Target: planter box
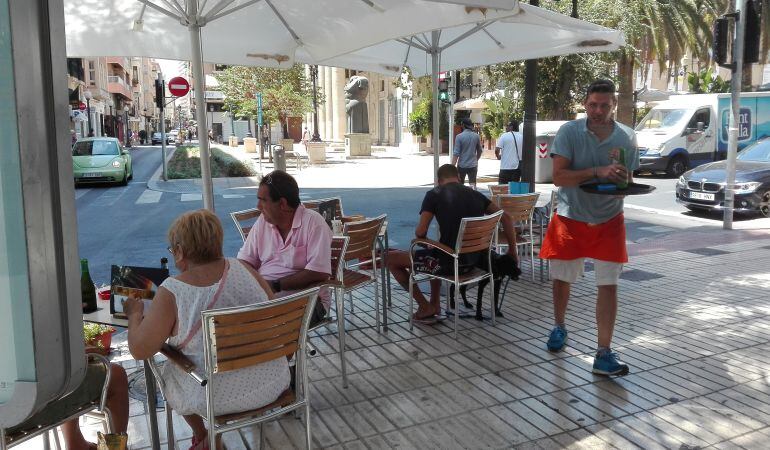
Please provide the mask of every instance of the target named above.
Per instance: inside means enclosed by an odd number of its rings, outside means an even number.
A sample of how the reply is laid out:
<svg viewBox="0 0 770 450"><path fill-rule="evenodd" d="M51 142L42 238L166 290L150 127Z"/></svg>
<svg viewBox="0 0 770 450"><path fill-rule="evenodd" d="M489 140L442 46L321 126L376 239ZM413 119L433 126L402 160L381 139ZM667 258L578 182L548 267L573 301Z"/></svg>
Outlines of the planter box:
<svg viewBox="0 0 770 450"><path fill-rule="evenodd" d="M243 139L244 143L244 150L248 153L256 153L257 151L257 139L255 138L245 138Z"/></svg>
<svg viewBox="0 0 770 450"><path fill-rule="evenodd" d="M371 139L369 133L350 133L345 135L345 146L346 156L371 156Z"/></svg>
<svg viewBox="0 0 770 450"><path fill-rule="evenodd" d="M325 163L326 161L326 144L322 142L307 142L307 150L309 162L312 164Z"/></svg>
<svg viewBox="0 0 770 450"><path fill-rule="evenodd" d="M236 136L229 136L229 138L228 143L230 147L237 147L238 145L238 137Z"/></svg>
<svg viewBox="0 0 770 450"><path fill-rule="evenodd" d="M289 152L293 151L294 141L293 139L279 139L279 144L282 145L285 151Z"/></svg>

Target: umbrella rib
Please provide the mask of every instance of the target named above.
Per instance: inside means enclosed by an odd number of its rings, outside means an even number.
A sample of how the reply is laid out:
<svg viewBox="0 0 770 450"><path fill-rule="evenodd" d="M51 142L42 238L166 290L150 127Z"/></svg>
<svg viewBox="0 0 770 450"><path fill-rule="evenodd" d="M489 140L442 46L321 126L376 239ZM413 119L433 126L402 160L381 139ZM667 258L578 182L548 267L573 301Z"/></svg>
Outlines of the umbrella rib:
<svg viewBox="0 0 770 450"><path fill-rule="evenodd" d="M304 45L299 37L289 25L284 18L275 7L270 0L264 0L267 4L273 11L289 33L290 33L292 37L298 45Z"/></svg>
<svg viewBox="0 0 770 450"><path fill-rule="evenodd" d="M212 8L210 12L206 14L206 17L212 17L211 21L212 19L216 17L218 13L234 2L236 0L222 0L213 7ZM200 9L199 12L200 14Z"/></svg>
<svg viewBox="0 0 770 450"><path fill-rule="evenodd" d="M169 10L173 10L177 12L182 16L186 16L184 11L180 9L180 7L176 1L174 3L176 4L172 4L170 1L166 0L161 0L162 3L166 5L166 6Z"/></svg>
<svg viewBox="0 0 770 450"><path fill-rule="evenodd" d="M370 0L359 0L361 1L372 8L378 11L379 12L385 12L385 9Z"/></svg>
<svg viewBox="0 0 770 450"><path fill-rule="evenodd" d="M396 41L406 45L411 48L412 47L414 47L427 52L429 50L428 49L421 45L413 42L410 40L415 37L414 36L408 41L404 38L397 38Z"/></svg>
<svg viewBox="0 0 770 450"><path fill-rule="evenodd" d="M184 18L183 17L165 9L159 6L148 0L136 0L141 3L146 5L166 15L180 21Z"/></svg>
<svg viewBox="0 0 770 450"><path fill-rule="evenodd" d="M442 51L461 41L470 36L482 30L488 26L495 22L495 20L490 20L485 22L479 23L473 28L467 31L451 41L439 49Z"/></svg>
<svg viewBox="0 0 770 450"><path fill-rule="evenodd" d="M505 48L503 44L494 37L487 29L483 29L482 31L501 49L503 49Z"/></svg>
<svg viewBox="0 0 770 450"><path fill-rule="evenodd" d="M209 18L207 14L207 23L217 19L232 13L236 11L261 1L263 0L252 0L245 3L241 4L226 11L223 11Z"/></svg>
<svg viewBox="0 0 770 450"><path fill-rule="evenodd" d="M425 36L424 35L414 35L413 37L419 41L425 48L423 49L427 52L430 47L431 49L431 46L429 42Z"/></svg>

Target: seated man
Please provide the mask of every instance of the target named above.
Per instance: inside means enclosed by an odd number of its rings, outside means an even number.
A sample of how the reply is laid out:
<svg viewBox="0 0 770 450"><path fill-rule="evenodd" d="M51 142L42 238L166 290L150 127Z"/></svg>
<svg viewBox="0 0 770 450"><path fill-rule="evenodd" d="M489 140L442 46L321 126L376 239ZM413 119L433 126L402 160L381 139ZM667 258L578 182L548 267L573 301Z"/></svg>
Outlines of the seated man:
<svg viewBox="0 0 770 450"><path fill-rule="evenodd" d="M432 220L436 216L440 233L440 242L454 249L462 218L477 217L493 213L499 210L487 197L471 188L460 183L458 169L449 163L440 167L437 173L439 186L427 192L422 203L419 222L415 231L416 238L425 238ZM454 270L453 259L437 249L422 249L415 252L415 265L435 274L451 274ZM419 306L414 318L418 320L429 319L440 313L440 280L431 279L431 302L427 301L417 285L413 289L413 296ZM403 288L408 289L409 271L411 266L409 253L399 250L391 250L388 254L388 266L394 277ZM508 248L507 253L517 260L515 240L511 218L504 213L502 221L507 242L512 243ZM468 254L460 262L467 266L473 266L479 262L479 254Z"/></svg>
<svg viewBox="0 0 770 450"><path fill-rule="evenodd" d="M287 295L315 284L329 279L331 275L331 230L321 215L314 211L306 209L300 202L299 189L296 180L284 171L276 170L262 178L259 185L257 208L262 212L248 235L247 239L238 253L237 258L250 264L266 279L277 296ZM325 318L330 307L330 293L324 288L319 294L321 302L317 302L310 323L311 327Z"/></svg>

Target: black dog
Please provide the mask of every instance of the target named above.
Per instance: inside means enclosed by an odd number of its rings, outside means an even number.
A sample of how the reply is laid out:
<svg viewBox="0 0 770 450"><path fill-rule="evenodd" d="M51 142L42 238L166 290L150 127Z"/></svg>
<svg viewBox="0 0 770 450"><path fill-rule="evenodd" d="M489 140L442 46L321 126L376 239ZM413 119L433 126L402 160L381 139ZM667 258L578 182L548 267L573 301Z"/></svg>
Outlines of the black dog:
<svg viewBox="0 0 770 450"><path fill-rule="evenodd" d="M494 301L494 314L498 317L503 317L501 310L502 299L500 297L500 291L504 277L508 277L512 280L518 280L521 271L515 259L510 254L498 254L492 250L492 274L495 282L493 295ZM489 283L489 278L479 281L478 288L478 295L476 307L475 319L483 321L482 308L483 291ZM466 296L467 285L460 286L460 292L465 308L474 308L468 301ZM483 256L477 267L483 270L487 271L487 258ZM454 285L450 290L450 305L454 306Z"/></svg>

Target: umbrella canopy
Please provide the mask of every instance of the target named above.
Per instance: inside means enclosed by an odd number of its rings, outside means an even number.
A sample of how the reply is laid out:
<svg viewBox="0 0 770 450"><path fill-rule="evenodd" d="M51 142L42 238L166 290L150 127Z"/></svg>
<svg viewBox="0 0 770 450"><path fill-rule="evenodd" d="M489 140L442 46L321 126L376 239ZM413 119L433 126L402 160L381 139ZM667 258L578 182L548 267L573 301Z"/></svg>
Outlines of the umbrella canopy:
<svg viewBox="0 0 770 450"><path fill-rule="evenodd" d="M483 97L479 97L461 101L454 103L453 108L455 110L482 110L488 108Z"/></svg>
<svg viewBox="0 0 770 450"><path fill-rule="evenodd" d="M204 92L203 62L278 67L289 67L294 62L296 50L301 50L305 62L313 62L401 36L493 18L500 18L518 11L518 0L450 0L450 4L437 0L243 0L159 0L64 0L66 42L68 57L116 56L141 56L191 61L195 92ZM213 211L213 186L211 179L208 136L205 121L200 121L198 127L204 207ZM205 117L205 103L196 102L196 117Z"/></svg>
<svg viewBox="0 0 770 450"><path fill-rule="evenodd" d="M455 70L517 60L522 60L579 53L617 50L625 43L621 32L526 4L519 4L516 12L504 17L488 17L476 23L454 26L447 24L429 33L420 33L404 38L398 38L360 49L341 56L325 59L321 64L399 76L403 67L407 66L415 77L430 74L433 81L433 130L439 129L438 75L440 70ZM434 182L439 164L439 152L434 150ZM437 149L439 145L439 133L432 133L433 148ZM298 51L297 57L301 60L309 57Z"/></svg>
<svg viewBox="0 0 770 450"><path fill-rule="evenodd" d="M440 70L453 70L518 60L532 59L578 53L616 50L625 43L621 32L530 5L519 4L516 12L506 17L490 17L476 23L457 26L443 25L435 42L430 33L417 34L409 37L390 40L336 57L323 60L322 64L398 76L403 66L408 66L414 76L428 75L432 73L430 55L435 48L440 56ZM305 54L297 58L306 59Z"/></svg>

